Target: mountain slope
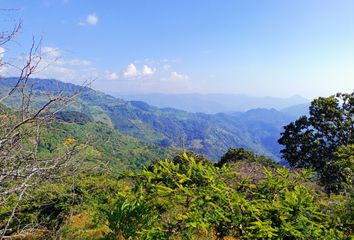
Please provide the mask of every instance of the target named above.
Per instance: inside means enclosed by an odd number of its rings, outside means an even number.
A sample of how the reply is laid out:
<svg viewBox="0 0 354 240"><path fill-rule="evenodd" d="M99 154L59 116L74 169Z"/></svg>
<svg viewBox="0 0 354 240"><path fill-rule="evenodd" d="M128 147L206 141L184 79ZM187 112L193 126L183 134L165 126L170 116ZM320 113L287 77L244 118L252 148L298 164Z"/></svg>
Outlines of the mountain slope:
<svg viewBox="0 0 354 240"><path fill-rule="evenodd" d="M97 122L101 122L119 131L120 133L134 137L146 143L164 147L180 147L190 149L206 155L213 160L217 160L229 147L241 147L275 158L279 157L279 146L277 142L282 126L288 123L292 119L289 116L276 110L257 109L245 113L225 114L214 114L194 113L168 108L161 109L151 106L144 102L136 101L125 101L88 88L81 88L75 85L54 80L38 79L32 79L30 82L36 95L44 102L47 93L57 94L59 92L69 95L81 89L81 93L73 105L69 109L84 113ZM9 78L0 81L1 90L10 86L14 79ZM11 105L15 103L16 99L11 99L7 102Z"/></svg>
<svg viewBox="0 0 354 240"><path fill-rule="evenodd" d="M50 124L46 132L42 132L41 143L41 152L50 152L68 139L73 139L81 144L87 145L88 151L92 154L87 154L86 159L88 161L92 161L103 160L110 165L111 169L121 172L125 170L135 170L140 169L147 164L153 161L166 158L173 156L177 152L164 148L160 148L150 144L144 144L134 138L119 133L113 129L101 123L92 122L88 116L75 112L67 111L65 112L60 112L56 115L57 120Z"/></svg>
<svg viewBox="0 0 354 240"><path fill-rule="evenodd" d="M239 113L235 116L238 120L242 122L250 135L254 137L253 141L259 142L265 148L270 152L275 154L279 154L281 147L277 142L283 129L283 126L294 120L294 116L288 115L274 109L254 109L243 113Z"/></svg>
<svg viewBox="0 0 354 240"><path fill-rule="evenodd" d="M293 117L298 117L304 115L306 115L305 116L309 114L309 109L310 103L303 103L305 104L300 104L288 107L280 110L282 112L288 115L295 116Z"/></svg>

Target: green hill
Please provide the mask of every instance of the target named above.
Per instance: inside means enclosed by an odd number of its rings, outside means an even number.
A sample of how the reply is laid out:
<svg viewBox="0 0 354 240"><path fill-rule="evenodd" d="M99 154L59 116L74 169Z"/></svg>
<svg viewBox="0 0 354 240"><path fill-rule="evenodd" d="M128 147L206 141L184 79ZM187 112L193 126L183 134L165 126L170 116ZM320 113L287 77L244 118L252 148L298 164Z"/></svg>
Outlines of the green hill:
<svg viewBox="0 0 354 240"><path fill-rule="evenodd" d="M87 115L95 121L103 123L117 130L123 134L134 137L145 143L156 145L162 147L177 147L190 149L203 154L215 161L230 147L240 147L251 150L264 155L279 159L279 151L280 147L277 142L282 126L290 121L292 117L275 110L259 109L240 114L214 114L194 113L168 108L160 109L139 101L125 101L91 89L50 79L30 79L29 84L33 88L38 104L46 100L46 93L70 95L80 91L81 93L77 99L69 108ZM0 88L3 92L14 84L15 79L8 78L0 81ZM6 102L12 106L16 105L16 97Z"/></svg>
<svg viewBox="0 0 354 240"><path fill-rule="evenodd" d="M85 157L86 161L108 163L111 169L121 172L125 170L133 170L142 169L143 166L157 160L167 158L173 156L177 152L165 148L161 148L150 144L144 144L132 137L121 134L104 124L91 121L88 116L75 112L59 112L57 115L57 120L50 124L46 132L42 132L40 148L41 153L50 155L53 150L69 139L71 139L85 145L86 153Z"/></svg>

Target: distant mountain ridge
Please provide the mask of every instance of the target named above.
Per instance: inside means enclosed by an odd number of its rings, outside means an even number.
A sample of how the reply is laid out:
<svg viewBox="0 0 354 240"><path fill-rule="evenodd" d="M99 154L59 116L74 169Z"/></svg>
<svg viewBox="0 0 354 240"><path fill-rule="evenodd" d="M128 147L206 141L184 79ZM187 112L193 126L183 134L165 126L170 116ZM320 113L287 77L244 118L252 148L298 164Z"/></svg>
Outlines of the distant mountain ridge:
<svg viewBox="0 0 354 240"><path fill-rule="evenodd" d="M212 114L221 112L228 113L228 112L245 111L257 108L268 108L266 109L274 108L278 110L290 107L295 105L308 103L310 101L298 95L287 98L263 97L256 97L238 94L163 94L159 93L149 94L139 94L115 93L111 93L111 95L131 101L133 100L138 101L143 101L147 103L161 108L168 107L174 108L191 112L200 112Z"/></svg>
<svg viewBox="0 0 354 240"><path fill-rule="evenodd" d="M289 115L297 117L300 116L304 115L308 115L309 113L310 102L307 103L299 104L288 107L287 108L281 109L281 113L282 112Z"/></svg>
<svg viewBox="0 0 354 240"><path fill-rule="evenodd" d="M188 112L171 108L158 108L141 101L125 101L88 88L82 88L76 85L55 80L41 79L31 79L29 84L33 86L33 90L36 94L38 101L45 101L46 92L55 93L60 92L68 94L81 90L82 91L76 102L70 106L70 110L81 112L87 115L95 121L103 123L126 135L134 137L145 143L152 144L161 147L176 147L189 149L204 154L212 160L217 160L229 147L242 147L279 160L279 153L280 147L277 141L283 126L292 121L295 117L274 109L255 109L245 112L228 114L224 113L212 114ZM11 86L14 79L9 78L0 80L0 94ZM8 99L7 105L16 105L16 99Z"/></svg>

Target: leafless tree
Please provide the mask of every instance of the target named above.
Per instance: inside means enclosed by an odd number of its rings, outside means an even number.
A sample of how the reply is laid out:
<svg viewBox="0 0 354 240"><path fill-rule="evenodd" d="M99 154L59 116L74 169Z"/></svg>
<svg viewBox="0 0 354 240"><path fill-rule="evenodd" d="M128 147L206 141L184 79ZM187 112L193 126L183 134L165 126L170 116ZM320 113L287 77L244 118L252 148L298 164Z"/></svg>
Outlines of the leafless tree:
<svg viewBox="0 0 354 240"><path fill-rule="evenodd" d="M55 112L66 106L75 99L79 92L69 96L62 94L57 94L54 96L47 94L47 101L43 104L39 106L33 103L33 94L32 87L29 86L30 78L37 72L43 70L39 68L42 58L40 49L41 45L41 41L37 42L33 40L28 54L24 60L24 64L20 66L15 66L12 62L7 62L4 58L0 58L0 74L2 69L10 67L17 69L19 73L14 85L7 92L0 96L0 205L10 204L12 210L9 213L4 219L0 219L0 240L4 239L11 238L10 234L15 230L10 228L11 222L15 218L20 205L24 198L28 197L43 181L55 180L60 176L77 173L81 163L75 157L78 151L78 144L71 144L63 145L62 151L49 157L43 157L38 154L38 150L41 138L41 131L53 120ZM0 47L6 50L6 45L14 40L21 27L21 22L18 22L11 31L6 31L0 32ZM4 103L13 97L19 98L18 109L10 109L6 107Z"/></svg>

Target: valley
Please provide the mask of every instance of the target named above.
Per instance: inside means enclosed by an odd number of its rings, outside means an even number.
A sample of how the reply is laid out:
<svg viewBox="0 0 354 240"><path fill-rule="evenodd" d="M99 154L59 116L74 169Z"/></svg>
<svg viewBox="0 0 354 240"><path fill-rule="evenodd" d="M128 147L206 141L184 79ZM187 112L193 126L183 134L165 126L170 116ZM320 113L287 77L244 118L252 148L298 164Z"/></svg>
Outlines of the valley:
<svg viewBox="0 0 354 240"><path fill-rule="evenodd" d="M120 133L135 138L144 143L166 148L177 148L191 150L205 155L213 161L219 159L228 148L233 147L249 149L261 155L265 155L280 161L280 146L277 142L284 125L298 117L289 110L287 113L273 109L258 108L243 112L208 114L199 112L195 113L169 108L158 108L141 101L126 101L89 88L49 79L31 79L28 84L32 86L33 91L35 91L37 104L46 101L46 93L70 95L80 92L75 103L71 104L68 109L80 112L101 123L116 130ZM0 79L0 91L6 92L15 82L15 78ZM15 106L16 98L6 100L9 106Z"/></svg>

